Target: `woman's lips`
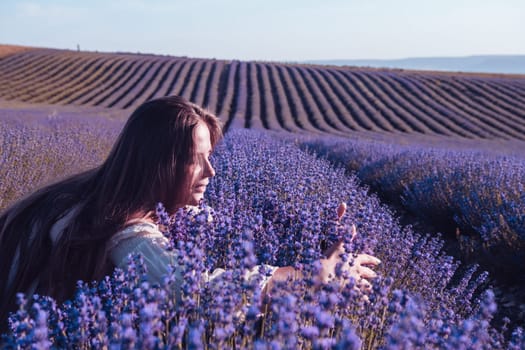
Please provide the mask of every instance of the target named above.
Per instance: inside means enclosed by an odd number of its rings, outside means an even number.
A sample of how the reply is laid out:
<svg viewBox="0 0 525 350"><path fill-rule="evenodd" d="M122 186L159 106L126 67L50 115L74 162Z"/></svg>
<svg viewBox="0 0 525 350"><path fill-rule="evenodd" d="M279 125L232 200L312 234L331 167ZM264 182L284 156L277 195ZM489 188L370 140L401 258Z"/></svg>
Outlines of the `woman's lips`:
<svg viewBox="0 0 525 350"><path fill-rule="evenodd" d="M197 185L199 186L194 186L194 190L198 192L204 192L206 189L207 185Z"/></svg>

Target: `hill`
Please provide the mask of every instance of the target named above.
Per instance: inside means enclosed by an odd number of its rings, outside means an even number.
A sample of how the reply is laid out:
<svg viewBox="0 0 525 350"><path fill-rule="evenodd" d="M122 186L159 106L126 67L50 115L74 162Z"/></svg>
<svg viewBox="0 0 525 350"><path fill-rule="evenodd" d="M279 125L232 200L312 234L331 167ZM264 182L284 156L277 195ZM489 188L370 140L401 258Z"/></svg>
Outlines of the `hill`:
<svg viewBox="0 0 525 350"><path fill-rule="evenodd" d="M35 49L28 51L15 52L0 58L0 99L32 103L93 106L122 109L132 108L153 97L178 94L217 113L224 121L227 128L231 126L346 136L355 132L438 135L478 139L525 139L525 76L496 74L459 74L440 72L412 71L258 62L231 61L139 54L84 52L48 49Z"/></svg>
<svg viewBox="0 0 525 350"><path fill-rule="evenodd" d="M520 74L525 74L525 55L475 55L477 56L459 57L433 57L411 58L387 60L374 59L364 60L315 60L307 61L304 63L315 64L345 66L357 66L366 67L407 69L416 70L432 70L447 71L489 73Z"/></svg>

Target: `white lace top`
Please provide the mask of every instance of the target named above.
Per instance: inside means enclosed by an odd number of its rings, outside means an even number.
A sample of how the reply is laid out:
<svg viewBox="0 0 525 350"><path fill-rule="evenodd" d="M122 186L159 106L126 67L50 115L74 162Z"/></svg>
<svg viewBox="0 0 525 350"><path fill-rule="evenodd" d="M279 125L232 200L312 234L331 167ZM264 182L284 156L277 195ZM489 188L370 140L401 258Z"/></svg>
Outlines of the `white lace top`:
<svg viewBox="0 0 525 350"><path fill-rule="evenodd" d="M148 280L152 283L161 283L163 276L168 272L168 265L176 266L176 251L166 249L168 245L168 240L159 230L158 226L150 222L143 221L129 226L114 235L109 242L110 257L115 266L125 270L127 263L127 258L130 253L142 253L147 270L147 274ZM254 278L259 278L259 286L262 290L266 285L271 276L269 277L265 274L261 274L260 269L264 266L273 273L278 267L267 265L258 265L253 268L246 271L244 277L248 281ZM224 269L218 268L204 276L204 280L209 283L217 282L225 271ZM178 276L181 282L182 277Z"/></svg>

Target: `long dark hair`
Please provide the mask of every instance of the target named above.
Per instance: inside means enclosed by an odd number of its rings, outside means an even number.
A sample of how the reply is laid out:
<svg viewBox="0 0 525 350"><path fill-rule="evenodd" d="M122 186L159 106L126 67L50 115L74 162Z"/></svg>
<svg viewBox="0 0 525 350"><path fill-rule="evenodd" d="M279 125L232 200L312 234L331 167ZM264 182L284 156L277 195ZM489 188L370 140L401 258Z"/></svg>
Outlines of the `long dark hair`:
<svg viewBox="0 0 525 350"><path fill-rule="evenodd" d="M14 311L16 292L28 292L31 288L38 294L51 296L60 302L72 297L77 281L99 280L115 267L109 262L106 244L110 237L124 227L130 219L147 216L159 201L170 211L174 211L186 196L189 187L186 169L192 161L194 150L194 129L198 123L203 123L209 128L212 146L216 144L222 135L219 118L178 96L169 96L146 102L137 108L129 118L108 157L100 166L43 188L16 203L0 215L0 331L5 330L8 312ZM52 234L59 226L60 235Z"/></svg>

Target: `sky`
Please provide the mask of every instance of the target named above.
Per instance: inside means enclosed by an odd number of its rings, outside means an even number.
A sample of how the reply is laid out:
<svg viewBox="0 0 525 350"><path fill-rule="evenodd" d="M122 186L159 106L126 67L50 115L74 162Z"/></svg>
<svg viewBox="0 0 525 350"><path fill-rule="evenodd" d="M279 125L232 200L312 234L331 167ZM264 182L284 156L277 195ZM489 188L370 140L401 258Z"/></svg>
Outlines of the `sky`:
<svg viewBox="0 0 525 350"><path fill-rule="evenodd" d="M136 52L207 58L276 61L287 62L324 59L393 59L415 57L451 57L494 54L506 55L525 54L525 0L272 0L59 0L0 0L0 43L76 50L78 45L81 50L112 52Z"/></svg>

